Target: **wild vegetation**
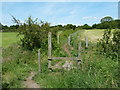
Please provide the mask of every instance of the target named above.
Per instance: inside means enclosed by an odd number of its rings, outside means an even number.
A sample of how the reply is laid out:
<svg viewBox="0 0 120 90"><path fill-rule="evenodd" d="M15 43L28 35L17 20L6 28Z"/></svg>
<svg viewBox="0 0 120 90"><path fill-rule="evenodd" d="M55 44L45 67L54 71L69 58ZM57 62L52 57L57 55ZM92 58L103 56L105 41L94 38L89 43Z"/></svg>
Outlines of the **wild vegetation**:
<svg viewBox="0 0 120 90"><path fill-rule="evenodd" d="M38 72L38 61L37 50L40 49L41 55L41 69L42 69L41 73L37 73L33 78L33 81L34 79L36 83L38 83L41 88L118 88L119 82L118 75L119 77L118 70L118 65L120 38L120 31L117 23L115 28L110 27L106 28L103 27L101 28L105 30L97 30L95 26L93 31L90 26L86 25L77 27L74 25L69 24L65 26L60 25L54 26L50 26L50 24L46 22L40 21L38 21L38 19L33 20L30 16L25 23L20 23L17 19L13 17L14 21L18 24L15 26L18 26L16 30L18 34L18 35L22 35L20 38L20 42L12 45L10 44L12 43L5 43L10 45L5 45L8 47L2 47L3 52L2 73L2 84L3 88L21 88L25 87L22 82L25 81L28 76L30 72ZM53 56L57 56L64 57L69 56L74 57L78 56L78 43L81 42L82 44L82 48L81 53L82 61L80 65L80 69L72 69L69 71L62 69L54 69L53 71L49 71L48 66L48 53L47 55L48 49L47 51L48 43L48 32L52 32L52 52ZM64 66L65 61L58 60L53 60L52 65ZM103 21L99 24L101 25L114 22L114 20L108 17L109 21L105 21L108 19L104 18L100 20ZM89 42L89 46L87 49L85 46L85 42L84 38L85 38L87 34ZM68 40L67 40L69 35L72 35L71 46L67 45ZM57 43L57 35L60 31L61 32L60 37L60 44ZM9 35L5 37L3 37L4 42L5 40L4 38L8 37L10 41ZM10 32L9 34L10 34L12 38L13 36ZM85 30L89 28L90 30ZM98 32L100 32L99 35L98 34L97 36ZM3 31L7 30L3 29Z"/></svg>

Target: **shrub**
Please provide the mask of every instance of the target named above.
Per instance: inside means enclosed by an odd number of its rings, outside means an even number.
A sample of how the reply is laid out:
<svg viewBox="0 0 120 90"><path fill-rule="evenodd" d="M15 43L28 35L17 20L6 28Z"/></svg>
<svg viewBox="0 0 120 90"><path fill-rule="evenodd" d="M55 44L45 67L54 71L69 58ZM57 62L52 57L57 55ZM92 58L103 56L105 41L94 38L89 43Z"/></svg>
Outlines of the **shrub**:
<svg viewBox="0 0 120 90"><path fill-rule="evenodd" d="M21 39L22 45L23 47L29 50L34 50L32 49L39 48L44 47L44 48L46 47L47 37L47 33L48 33L50 29L48 28L50 27L49 23L45 22L45 23L42 21L38 21L38 19L37 17L34 21L31 16L29 17L28 18L23 24L18 21L20 20L18 20L13 17L14 21L18 24L19 24L19 26L18 30L19 34L17 35L23 35L23 38Z"/></svg>
<svg viewBox="0 0 120 90"><path fill-rule="evenodd" d="M117 57L118 59L119 50L120 46L119 48L120 42L120 31L119 30L115 30L112 34L110 28L109 30L105 30L104 33L103 37L98 43L99 51L107 55L108 56L112 57L113 58ZM113 34L113 37L110 36Z"/></svg>

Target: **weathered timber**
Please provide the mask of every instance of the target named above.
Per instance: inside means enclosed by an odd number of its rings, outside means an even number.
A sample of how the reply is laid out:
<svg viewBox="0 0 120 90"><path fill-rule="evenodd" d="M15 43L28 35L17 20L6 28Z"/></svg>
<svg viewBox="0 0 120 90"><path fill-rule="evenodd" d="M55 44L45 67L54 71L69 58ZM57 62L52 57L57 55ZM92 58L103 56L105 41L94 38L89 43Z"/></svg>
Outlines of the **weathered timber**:
<svg viewBox="0 0 120 90"><path fill-rule="evenodd" d="M49 32L48 35L48 68L51 68L51 59L52 53L51 52L52 48L51 39L51 32Z"/></svg>
<svg viewBox="0 0 120 90"><path fill-rule="evenodd" d="M71 36L68 36L68 45L70 45L71 40Z"/></svg>
<svg viewBox="0 0 120 90"><path fill-rule="evenodd" d="M38 51L38 72L41 72L41 63L40 52L40 48Z"/></svg>
<svg viewBox="0 0 120 90"><path fill-rule="evenodd" d="M52 48L51 39L51 32L49 32L48 35L48 56L50 59L52 54L51 53Z"/></svg>
<svg viewBox="0 0 120 90"><path fill-rule="evenodd" d="M77 62L77 66L80 67L80 64L82 60L81 55L81 43L77 44L79 45L78 50L78 57L52 57L52 52L51 54L52 49L51 38L51 32L49 32L48 35L48 67L50 70L51 72L52 70L53 65L52 67L51 62L53 60L76 60ZM70 39L71 37L69 35L68 39L68 43L70 46ZM59 39L59 37L57 38ZM57 41L59 42L59 40Z"/></svg>
<svg viewBox="0 0 120 90"><path fill-rule="evenodd" d="M62 60L81 60L81 58L75 57L53 57L50 59L55 60L55 59L60 60L58 59Z"/></svg>
<svg viewBox="0 0 120 90"><path fill-rule="evenodd" d="M78 45L78 56L80 59L81 55L81 41Z"/></svg>
<svg viewBox="0 0 120 90"><path fill-rule="evenodd" d="M78 58L81 58L81 41L78 45ZM78 61L77 59L77 68L80 69L80 64L82 60L83 59L79 59Z"/></svg>
<svg viewBox="0 0 120 90"><path fill-rule="evenodd" d="M86 35L85 39L86 43L86 48L88 48L88 37Z"/></svg>

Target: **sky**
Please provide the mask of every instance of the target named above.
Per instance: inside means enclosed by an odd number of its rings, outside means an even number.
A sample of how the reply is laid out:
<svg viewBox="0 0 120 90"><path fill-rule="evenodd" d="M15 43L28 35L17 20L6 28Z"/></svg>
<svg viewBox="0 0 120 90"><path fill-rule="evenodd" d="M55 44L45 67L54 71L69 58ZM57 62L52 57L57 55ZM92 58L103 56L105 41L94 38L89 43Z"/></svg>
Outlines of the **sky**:
<svg viewBox="0 0 120 90"><path fill-rule="evenodd" d="M12 25L14 24L12 20L11 14L22 22L27 19L28 16L32 16L34 18L32 19L39 18L39 20L43 20L43 21L51 23L51 25L56 25L60 24L64 25L68 24L81 25L87 24L91 25L96 23L100 23L100 19L106 16L111 16L115 19L119 18L118 17L118 2L2 2L2 18L0 18L0 21L2 21L2 24L7 25Z"/></svg>

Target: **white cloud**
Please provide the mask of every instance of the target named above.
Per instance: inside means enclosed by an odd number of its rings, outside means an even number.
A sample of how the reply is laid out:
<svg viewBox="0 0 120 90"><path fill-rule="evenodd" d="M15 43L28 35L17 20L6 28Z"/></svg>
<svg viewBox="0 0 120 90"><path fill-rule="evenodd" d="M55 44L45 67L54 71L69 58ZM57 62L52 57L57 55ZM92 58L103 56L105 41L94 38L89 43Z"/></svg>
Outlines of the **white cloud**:
<svg viewBox="0 0 120 90"><path fill-rule="evenodd" d="M68 25L65 23L61 23L53 22L52 21L51 26L58 25Z"/></svg>
<svg viewBox="0 0 120 90"><path fill-rule="evenodd" d="M20 23L24 24L26 22L24 21L20 21Z"/></svg>
<svg viewBox="0 0 120 90"><path fill-rule="evenodd" d="M101 19L99 17L89 16L85 16L87 17L83 17L83 19Z"/></svg>

